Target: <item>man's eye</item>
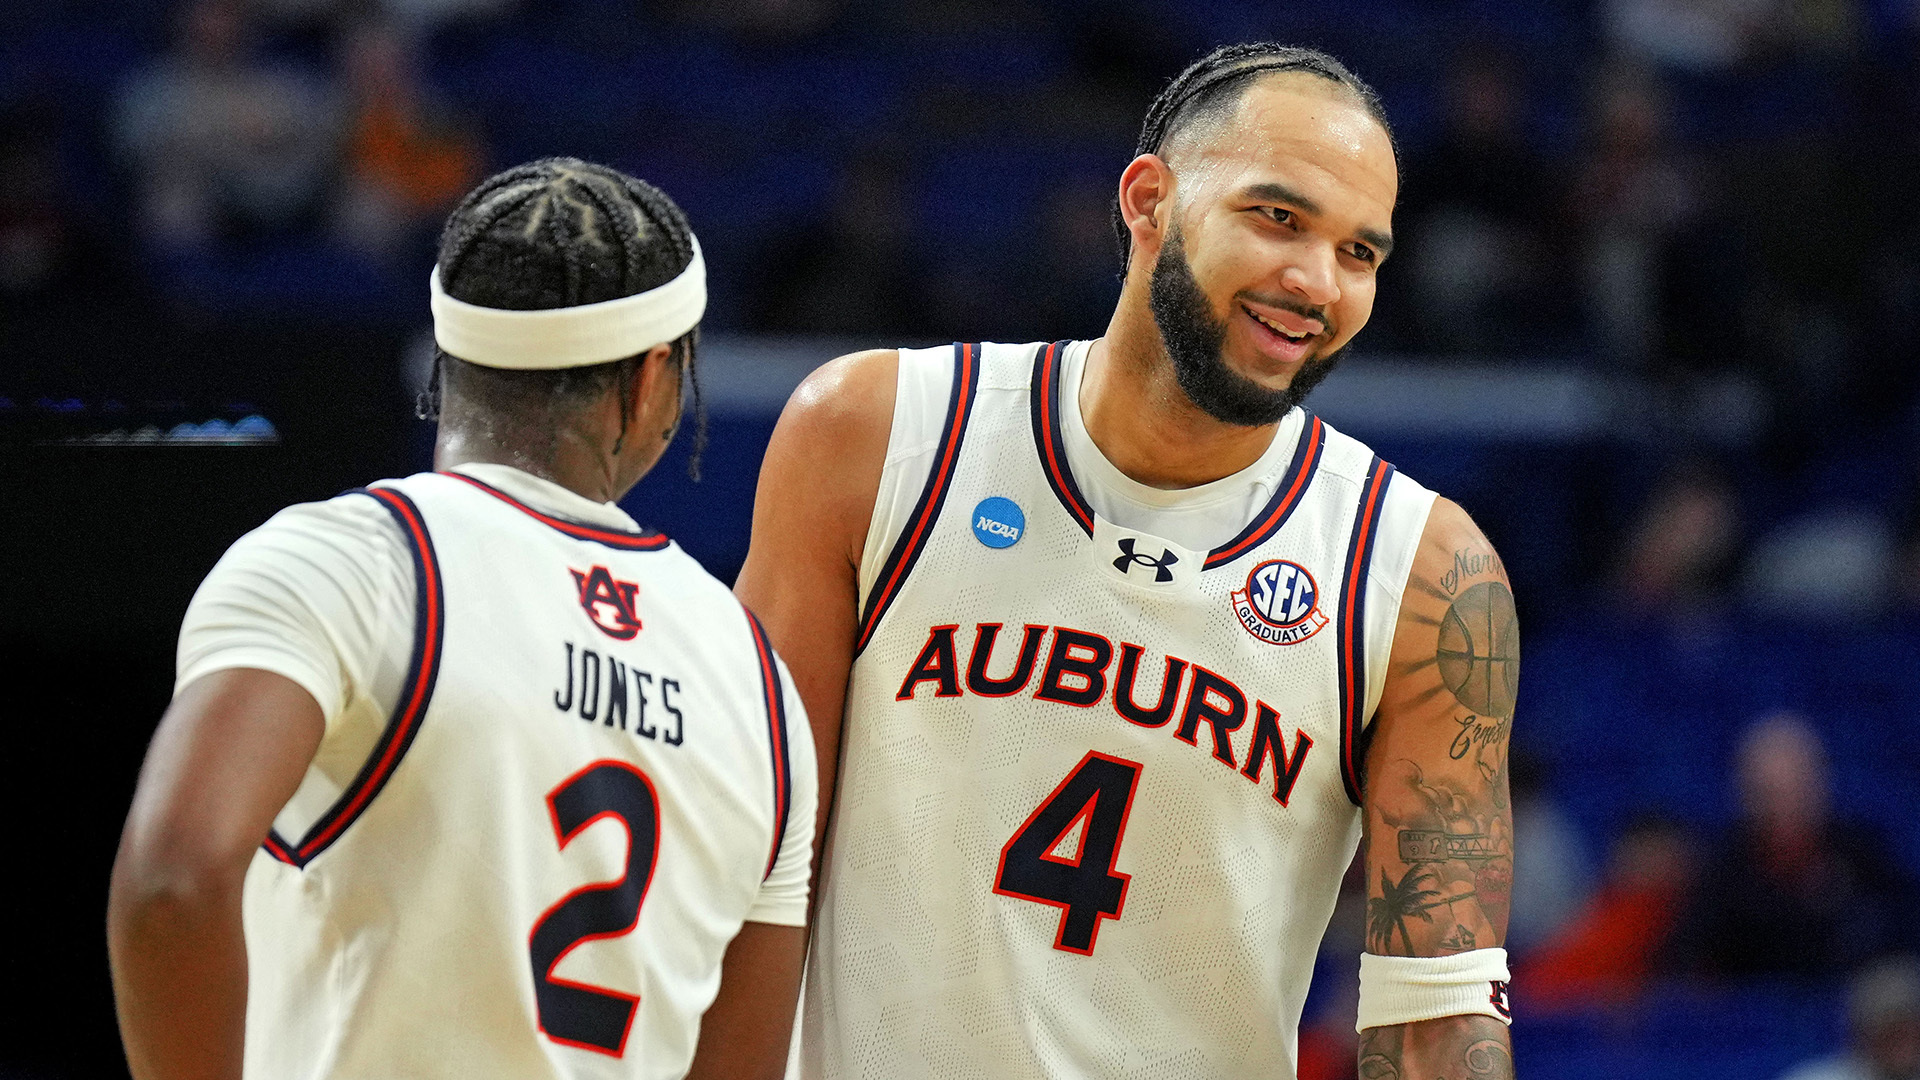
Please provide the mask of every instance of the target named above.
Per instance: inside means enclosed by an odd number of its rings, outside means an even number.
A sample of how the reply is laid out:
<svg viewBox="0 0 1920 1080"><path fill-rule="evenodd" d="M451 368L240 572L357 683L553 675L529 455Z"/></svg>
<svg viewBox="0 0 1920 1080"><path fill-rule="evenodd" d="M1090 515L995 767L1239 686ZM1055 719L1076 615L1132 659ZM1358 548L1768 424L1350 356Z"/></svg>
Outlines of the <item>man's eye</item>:
<svg viewBox="0 0 1920 1080"><path fill-rule="evenodd" d="M1275 207L1265 207L1264 212L1278 223L1287 224L1292 223L1294 215L1292 211Z"/></svg>
<svg viewBox="0 0 1920 1080"><path fill-rule="evenodd" d="M1374 263L1377 259L1377 254L1370 248L1359 245L1355 245L1350 249L1350 253L1356 258L1367 263Z"/></svg>

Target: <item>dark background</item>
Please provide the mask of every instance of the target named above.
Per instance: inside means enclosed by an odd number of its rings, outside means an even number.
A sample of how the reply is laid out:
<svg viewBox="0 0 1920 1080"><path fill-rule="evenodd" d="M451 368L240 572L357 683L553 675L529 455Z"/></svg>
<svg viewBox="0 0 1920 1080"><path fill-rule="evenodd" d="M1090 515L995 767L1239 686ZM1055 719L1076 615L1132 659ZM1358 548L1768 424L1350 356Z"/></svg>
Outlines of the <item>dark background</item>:
<svg viewBox="0 0 1920 1080"><path fill-rule="evenodd" d="M685 206L706 247L714 281L704 358L714 415L704 483L685 479L686 439L626 503L729 581L743 556L756 467L785 387L846 347L1098 335L1118 288L1106 208L1148 100L1183 65L1218 42L1265 37L1328 48L1381 90L1402 148L1403 196L1374 321L1314 407L1474 513L1506 558L1527 627L1527 670L1515 735L1520 876L1542 883L1515 911L1519 1063L1530 1077L1767 1077L1846 1044L1846 982L1881 957L1913 950L1920 843L1920 424L1914 359L1920 288L1915 11L1905 0L1476 0L1450 3L753 0L718 5L666 0L288 0L131 6L92 1L0 8L0 685L5 687L9 1019L0 1076L93 1077L120 1073L102 939L105 880L142 751L171 691L173 638L192 589L228 544L280 507L426 466L431 431L413 419L434 231L453 199L489 171L552 152L605 160L664 186ZM1302 1037L1302 1077L1350 1075L1352 913L1339 915ZM1787 829L1765 806L1822 806Z"/></svg>

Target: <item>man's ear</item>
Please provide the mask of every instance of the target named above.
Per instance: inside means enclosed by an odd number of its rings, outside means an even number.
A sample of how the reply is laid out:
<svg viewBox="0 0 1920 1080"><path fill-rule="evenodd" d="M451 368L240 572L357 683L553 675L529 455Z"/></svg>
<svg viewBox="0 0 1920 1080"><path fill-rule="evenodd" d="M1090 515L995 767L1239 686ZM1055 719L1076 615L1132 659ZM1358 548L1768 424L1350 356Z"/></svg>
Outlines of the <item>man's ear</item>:
<svg viewBox="0 0 1920 1080"><path fill-rule="evenodd" d="M1169 165L1157 154L1142 154L1129 163L1120 180L1118 196L1121 217L1131 236L1132 253L1149 265L1157 258L1171 221L1176 179Z"/></svg>
<svg viewBox="0 0 1920 1080"><path fill-rule="evenodd" d="M681 376L680 365L673 361L673 346L668 342L651 347L640 362L638 376L633 383L633 397L626 405L631 411L630 415L644 415L647 402L659 400L655 395L670 393L674 401L678 402L678 389Z"/></svg>

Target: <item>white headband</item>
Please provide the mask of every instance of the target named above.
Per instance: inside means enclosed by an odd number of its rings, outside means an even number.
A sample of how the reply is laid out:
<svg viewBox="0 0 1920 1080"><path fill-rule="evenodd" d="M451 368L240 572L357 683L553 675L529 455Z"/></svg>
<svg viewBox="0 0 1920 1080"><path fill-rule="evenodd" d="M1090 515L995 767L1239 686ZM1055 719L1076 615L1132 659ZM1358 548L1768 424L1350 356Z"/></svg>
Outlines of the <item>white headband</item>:
<svg viewBox="0 0 1920 1080"><path fill-rule="evenodd" d="M607 301L557 309L513 310L476 306L451 297L444 292L436 266L429 278L435 342L448 354L472 363L495 368L548 370L605 363L636 355L658 344L676 340L699 324L707 302L705 265L699 244L694 238L692 260L677 277L656 288Z"/></svg>

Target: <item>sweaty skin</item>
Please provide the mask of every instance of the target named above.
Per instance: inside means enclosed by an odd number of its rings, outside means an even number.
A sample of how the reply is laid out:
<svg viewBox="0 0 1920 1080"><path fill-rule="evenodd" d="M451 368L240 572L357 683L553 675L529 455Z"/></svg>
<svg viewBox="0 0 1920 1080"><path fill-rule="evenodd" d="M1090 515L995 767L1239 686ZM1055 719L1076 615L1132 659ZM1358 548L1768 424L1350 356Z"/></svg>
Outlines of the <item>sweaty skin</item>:
<svg viewBox="0 0 1920 1080"><path fill-rule="evenodd" d="M1388 252L1398 175L1388 134L1344 89L1310 75L1286 72L1259 79L1224 123L1194 125L1156 154L1134 158L1120 177L1119 202L1133 246L1121 298L1105 335L1091 345L1079 400L1089 433L1103 454L1129 478L1168 490L1204 484L1246 468L1270 446L1277 425L1241 428L1199 410L1180 388L1149 305L1150 270L1177 225L1193 275L1228 330L1221 352L1229 369L1269 389L1285 389L1302 366L1347 345L1372 314L1377 269ZM1495 649L1511 646L1511 661L1484 655L1480 637L1462 647L1460 632L1512 612L1503 569L1464 511L1441 498L1429 518L1407 590L1367 764L1364 815L1370 905L1402 896L1382 888L1382 873L1426 906L1429 878L1446 883L1448 902L1387 920L1392 934L1368 941L1371 952L1430 957L1503 943L1511 862L1505 766L1512 694L1501 681L1517 677L1517 629L1504 622ZM791 670L813 725L822 777L814 872L822 872L857 618L858 569L877 494L892 418L899 353L879 350L845 355L815 371L795 392L776 427L760 476L750 551L735 590L763 620ZM1507 1028L1487 1016L1462 1016L1369 1030L1362 1041L1363 1076L1395 1077L1512 1076ZM1484 833L1481 840L1442 840L1447 860L1416 867L1399 862L1401 829L1417 831L1433 820L1448 834ZM1440 585L1462 551L1482 570L1447 591ZM1311 335L1303 344L1286 341L1258 319ZM1506 710L1467 710L1492 692ZM1429 791L1442 807L1422 816ZM1454 754L1463 730L1468 753Z"/></svg>

